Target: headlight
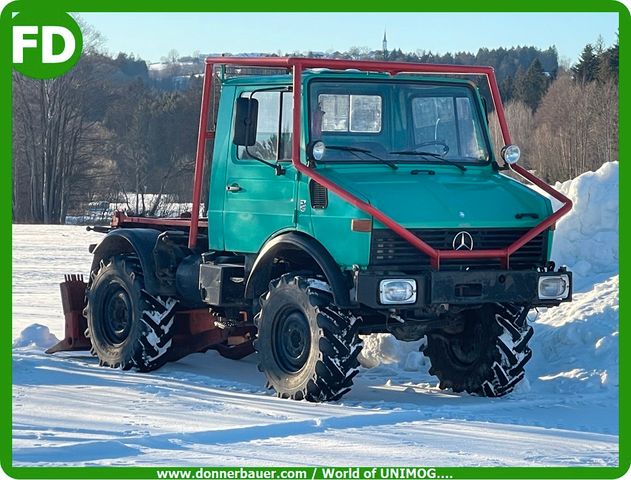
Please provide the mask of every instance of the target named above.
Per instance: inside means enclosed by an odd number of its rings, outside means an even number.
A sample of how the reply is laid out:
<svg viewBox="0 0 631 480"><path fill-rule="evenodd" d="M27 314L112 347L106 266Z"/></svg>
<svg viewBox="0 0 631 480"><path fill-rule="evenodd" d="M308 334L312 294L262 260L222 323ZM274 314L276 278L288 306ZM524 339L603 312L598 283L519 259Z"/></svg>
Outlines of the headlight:
<svg viewBox="0 0 631 480"><path fill-rule="evenodd" d="M501 155L504 160L507 164L516 164L520 157L520 148L516 145L508 145L503 147L501 151Z"/></svg>
<svg viewBox="0 0 631 480"><path fill-rule="evenodd" d="M312 151L312 156L314 160L318 161L322 159L324 155L325 151L325 145L322 141L318 141L313 144Z"/></svg>
<svg viewBox="0 0 631 480"><path fill-rule="evenodd" d="M390 279L386 280L382 280L379 286L380 302L383 304L411 304L416 302L417 292L416 281L412 279Z"/></svg>
<svg viewBox="0 0 631 480"><path fill-rule="evenodd" d="M558 276L547 276L539 278L538 287L538 295L540 299L564 299L568 297L569 293L570 283L568 275L560 275Z"/></svg>

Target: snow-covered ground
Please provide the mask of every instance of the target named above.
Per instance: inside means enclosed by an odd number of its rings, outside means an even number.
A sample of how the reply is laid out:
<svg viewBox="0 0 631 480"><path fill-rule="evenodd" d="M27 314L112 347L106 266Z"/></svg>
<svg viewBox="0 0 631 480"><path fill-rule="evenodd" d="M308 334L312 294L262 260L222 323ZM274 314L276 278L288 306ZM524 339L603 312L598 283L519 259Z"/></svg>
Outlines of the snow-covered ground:
<svg viewBox="0 0 631 480"><path fill-rule="evenodd" d="M536 333L532 341L534 357L527 367L527 380L508 398L490 399L439 391L417 343L405 344L386 334L367 337L362 359L364 367L351 393L335 404L315 404L276 399L266 389L253 356L240 361L223 360L216 352L192 355L148 375L99 367L96 359L83 352L46 356L42 350L63 335L63 321L57 286L64 273L86 272L91 260L86 246L103 237L72 226L13 226L13 460L15 465L325 465L329 464L448 465L618 465L618 164L607 164L598 171L558 186L575 200L575 210L558 225L553 258L575 270L577 289L572 303L531 315Z"/></svg>

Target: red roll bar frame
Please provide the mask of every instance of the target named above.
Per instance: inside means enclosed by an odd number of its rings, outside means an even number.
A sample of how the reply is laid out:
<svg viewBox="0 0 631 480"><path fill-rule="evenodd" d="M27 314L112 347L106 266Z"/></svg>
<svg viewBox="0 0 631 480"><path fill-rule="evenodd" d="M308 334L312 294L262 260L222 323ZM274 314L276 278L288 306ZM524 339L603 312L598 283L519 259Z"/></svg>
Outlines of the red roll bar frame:
<svg viewBox="0 0 631 480"><path fill-rule="evenodd" d="M508 247L501 249L463 251L459 250L439 250L435 249L384 213L368 203L360 199L300 161L301 141L302 72L308 68L323 68L339 70L350 69L374 72L385 72L392 75L403 73L480 75L486 76L505 145L511 145L511 140L493 67L374 61L360 61L333 59L320 59L296 57L214 57L206 58L193 188L193 212L189 237L189 248L196 247L199 217L199 211L206 142L214 137L214 131L208 131L208 118L210 95L212 88L213 69L215 65L268 68L285 68L293 74L293 116L292 163L298 171L313 179L346 201L378 220L421 251L429 256L432 268L439 269L441 259L484 258L499 258L503 268L508 268L510 256L529 241L554 224L573 207L571 200L519 165L512 165L512 170L538 187L562 203L561 208L535 226Z"/></svg>

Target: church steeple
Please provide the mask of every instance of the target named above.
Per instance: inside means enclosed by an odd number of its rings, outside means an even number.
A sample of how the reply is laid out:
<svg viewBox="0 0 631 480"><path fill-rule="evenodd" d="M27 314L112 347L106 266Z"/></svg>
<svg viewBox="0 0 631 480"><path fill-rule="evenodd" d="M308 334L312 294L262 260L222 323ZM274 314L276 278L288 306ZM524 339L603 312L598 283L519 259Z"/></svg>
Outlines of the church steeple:
<svg viewBox="0 0 631 480"><path fill-rule="evenodd" d="M384 34L382 43L383 51L383 55L384 59L387 58L388 54L387 43L387 38L386 31L384 28Z"/></svg>

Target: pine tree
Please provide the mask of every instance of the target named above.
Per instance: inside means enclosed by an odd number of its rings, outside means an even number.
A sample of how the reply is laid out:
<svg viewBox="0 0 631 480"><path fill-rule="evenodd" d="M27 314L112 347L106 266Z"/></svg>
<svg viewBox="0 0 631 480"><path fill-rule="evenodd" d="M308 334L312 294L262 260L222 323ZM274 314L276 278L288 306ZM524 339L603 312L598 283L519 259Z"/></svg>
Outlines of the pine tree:
<svg viewBox="0 0 631 480"><path fill-rule="evenodd" d="M503 101L507 102L508 101L513 98L514 94L514 78L510 76L506 76L500 85L500 91Z"/></svg>
<svg viewBox="0 0 631 480"><path fill-rule="evenodd" d="M521 101L530 107L534 111L538 106L548 87L548 78L539 60L535 59L531 64L525 74L516 76L514 84L514 95L516 99Z"/></svg>
<svg viewBox="0 0 631 480"><path fill-rule="evenodd" d="M578 63L572 67L572 71L574 74L574 79L581 84L589 83L596 79L598 72L598 57L594 50L594 48L591 44L587 44L584 48Z"/></svg>
<svg viewBox="0 0 631 480"><path fill-rule="evenodd" d="M613 46L608 49L609 64L610 70L617 80L619 67L619 43L618 39Z"/></svg>
<svg viewBox="0 0 631 480"><path fill-rule="evenodd" d="M611 80L618 82L619 56L619 46L617 42L613 46L602 52L598 57L598 61L597 80L602 83L605 83Z"/></svg>

